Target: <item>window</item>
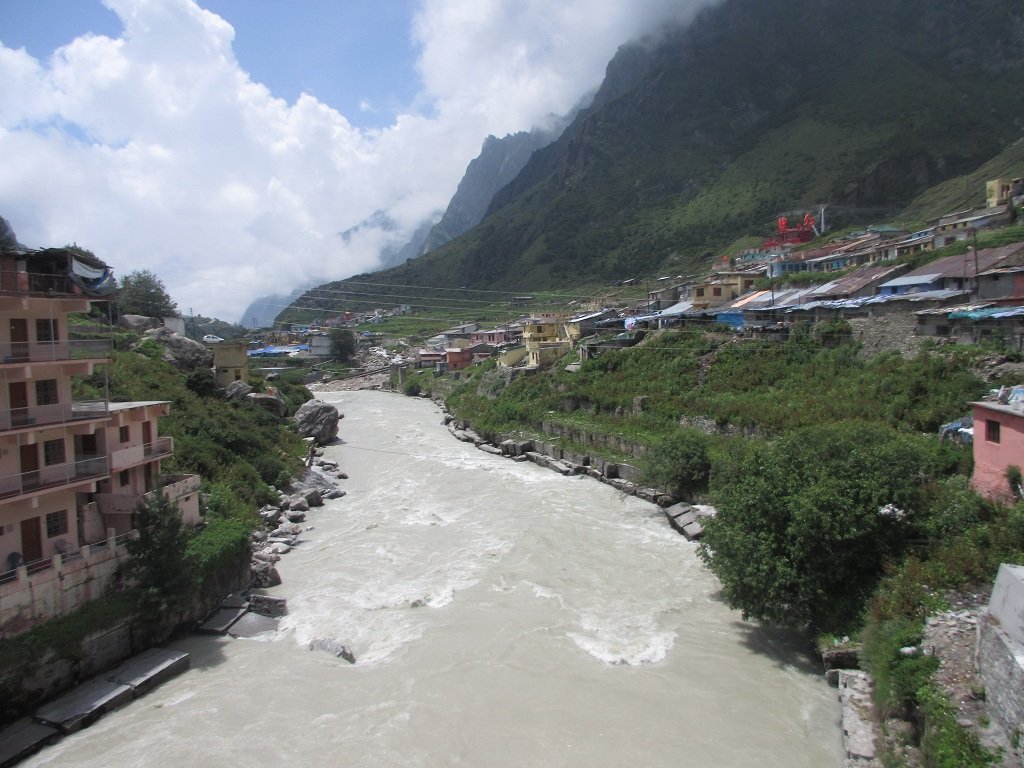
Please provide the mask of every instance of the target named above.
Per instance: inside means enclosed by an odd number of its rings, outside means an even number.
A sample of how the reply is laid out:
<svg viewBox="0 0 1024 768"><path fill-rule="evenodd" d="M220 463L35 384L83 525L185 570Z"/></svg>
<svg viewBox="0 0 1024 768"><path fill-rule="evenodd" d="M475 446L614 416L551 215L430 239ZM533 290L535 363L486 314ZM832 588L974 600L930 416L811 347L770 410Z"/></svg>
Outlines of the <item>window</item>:
<svg viewBox="0 0 1024 768"><path fill-rule="evenodd" d="M695 291L697 297L703 297L704 295L704 288L696 288Z"/></svg>
<svg viewBox="0 0 1024 768"><path fill-rule="evenodd" d="M122 443L126 443L130 441L130 425L124 425L119 428L119 441Z"/></svg>
<svg viewBox="0 0 1024 768"><path fill-rule="evenodd" d="M36 327L36 338L39 343L48 343L57 342L59 339L58 321L55 319L38 319L35 321Z"/></svg>
<svg viewBox="0 0 1024 768"><path fill-rule="evenodd" d="M68 522L67 509L46 514L46 521L45 521L47 537L51 538L68 533Z"/></svg>
<svg viewBox="0 0 1024 768"><path fill-rule="evenodd" d="M121 487L127 487L130 483L130 475L129 470L124 470L119 473L119 480Z"/></svg>
<svg viewBox="0 0 1024 768"><path fill-rule="evenodd" d="M714 288L713 289L713 295L717 297L722 295L722 291L721 287L716 287Z"/></svg>
<svg viewBox="0 0 1024 768"><path fill-rule="evenodd" d="M44 464L50 466L65 463L65 443L64 439L56 439L43 442L43 448Z"/></svg>
<svg viewBox="0 0 1024 768"><path fill-rule="evenodd" d="M986 420L985 439L989 442L1000 444L1000 422L996 420Z"/></svg>
<svg viewBox="0 0 1024 768"><path fill-rule="evenodd" d="M56 379L51 379L47 380L39 380L35 382L36 398L37 405L51 405L59 403L58 388L58 383Z"/></svg>

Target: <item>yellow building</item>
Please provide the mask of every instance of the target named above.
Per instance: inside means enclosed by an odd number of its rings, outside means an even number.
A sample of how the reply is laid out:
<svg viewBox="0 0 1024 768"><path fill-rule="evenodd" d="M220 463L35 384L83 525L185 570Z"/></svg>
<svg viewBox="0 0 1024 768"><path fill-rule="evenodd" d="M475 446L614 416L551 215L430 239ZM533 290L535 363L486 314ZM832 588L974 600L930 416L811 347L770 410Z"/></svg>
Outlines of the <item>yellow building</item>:
<svg viewBox="0 0 1024 768"><path fill-rule="evenodd" d="M214 375L217 384L223 388L236 381L247 381L249 373L248 368L248 344L245 340L241 341L220 342L209 345L213 352Z"/></svg>

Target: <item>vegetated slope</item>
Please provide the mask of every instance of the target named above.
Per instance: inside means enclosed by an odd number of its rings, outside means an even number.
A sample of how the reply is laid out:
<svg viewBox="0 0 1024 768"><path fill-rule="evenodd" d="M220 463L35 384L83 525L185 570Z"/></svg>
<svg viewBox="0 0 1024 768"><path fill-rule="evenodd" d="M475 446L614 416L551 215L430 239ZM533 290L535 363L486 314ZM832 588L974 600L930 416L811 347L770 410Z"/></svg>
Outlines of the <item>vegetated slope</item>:
<svg viewBox="0 0 1024 768"><path fill-rule="evenodd" d="M1024 139L1019 139L990 160L971 172L945 181L928 190L915 199L900 215L899 220L913 224L936 218L947 213L965 210L980 204L985 182L997 178L1019 178L1024 176Z"/></svg>
<svg viewBox="0 0 1024 768"><path fill-rule="evenodd" d="M973 170L1020 137L1024 123L1024 70L1017 65L1024 40L1024 7L1012 0L910 1L895 3L873 0L725 0L702 13L692 25L622 49L609 65L606 79L591 108L582 112L556 142L534 153L518 177L494 197L488 216L473 230L436 251L396 269L373 275L377 282L522 290L557 286L581 279L616 279L663 270L685 270L743 234L767 234L779 213L830 204L829 215L837 225L887 220L930 186Z"/></svg>

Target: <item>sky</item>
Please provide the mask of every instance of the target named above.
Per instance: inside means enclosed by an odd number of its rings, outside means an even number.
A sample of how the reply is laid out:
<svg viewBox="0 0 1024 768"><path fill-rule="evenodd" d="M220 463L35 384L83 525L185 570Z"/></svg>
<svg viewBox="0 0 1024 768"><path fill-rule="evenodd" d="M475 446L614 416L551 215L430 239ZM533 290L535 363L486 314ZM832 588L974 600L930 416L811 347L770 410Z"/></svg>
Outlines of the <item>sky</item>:
<svg viewBox="0 0 1024 768"><path fill-rule="evenodd" d="M236 321L253 298L376 269L382 248L402 245L422 221L440 215L485 138L529 129L568 111L600 84L606 65L620 45L685 16L705 0L234 0L0 0L0 210L23 244L33 248L80 244L110 264L118 275L145 268L160 276L181 310ZM390 228L363 226L348 239L339 235L382 212L396 225Z"/></svg>

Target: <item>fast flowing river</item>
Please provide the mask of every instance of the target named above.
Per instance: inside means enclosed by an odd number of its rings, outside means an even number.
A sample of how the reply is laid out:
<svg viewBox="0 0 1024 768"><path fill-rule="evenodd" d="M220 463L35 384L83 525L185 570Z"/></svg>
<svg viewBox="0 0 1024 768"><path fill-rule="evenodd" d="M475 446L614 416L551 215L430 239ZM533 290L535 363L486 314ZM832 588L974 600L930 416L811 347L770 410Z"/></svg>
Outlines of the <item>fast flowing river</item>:
<svg viewBox="0 0 1024 768"><path fill-rule="evenodd" d="M350 476L347 496L309 513L305 541L277 565L285 583L272 592L287 597L289 612L278 633L247 640L192 637L175 645L193 654L190 671L26 761L30 766L201 768L206 766L607 767L642 766L824 768L842 764L837 697L794 639L748 625L716 599L716 582L695 557L695 547L670 529L658 509L587 478L567 478L535 466L492 456L451 438L431 402L376 392L323 393L343 411L341 443L326 450ZM355 665L308 646L319 638L347 645L358 658Z"/></svg>

